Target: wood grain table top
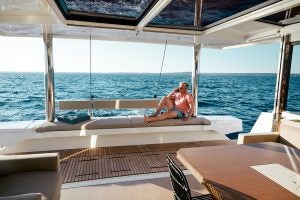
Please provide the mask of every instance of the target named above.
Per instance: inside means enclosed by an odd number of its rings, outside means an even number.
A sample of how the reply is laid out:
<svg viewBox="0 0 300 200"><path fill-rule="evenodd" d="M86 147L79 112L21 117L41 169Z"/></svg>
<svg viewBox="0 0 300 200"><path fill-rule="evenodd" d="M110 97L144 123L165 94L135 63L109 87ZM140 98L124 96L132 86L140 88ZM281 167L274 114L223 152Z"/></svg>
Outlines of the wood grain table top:
<svg viewBox="0 0 300 200"><path fill-rule="evenodd" d="M300 170L300 151L278 143L255 143L257 144L241 145L230 145L206 147L186 148L180 149L177 153L177 157L190 172L195 176L198 181L202 182L203 178L205 179L217 189L225 199L281 199L300 199L299 197L260 173L253 169L250 166L272 164L279 164L299 174Z"/></svg>

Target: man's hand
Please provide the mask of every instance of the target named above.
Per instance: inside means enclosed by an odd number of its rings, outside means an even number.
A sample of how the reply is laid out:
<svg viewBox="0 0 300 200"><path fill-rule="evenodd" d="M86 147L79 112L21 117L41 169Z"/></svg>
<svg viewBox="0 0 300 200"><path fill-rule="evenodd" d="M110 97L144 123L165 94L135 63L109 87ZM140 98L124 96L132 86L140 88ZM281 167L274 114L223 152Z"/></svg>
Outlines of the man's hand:
<svg viewBox="0 0 300 200"><path fill-rule="evenodd" d="M170 94L169 93L167 97L170 99L174 99L175 98L174 94L175 96L175 93L179 91L178 88L175 88L175 90L174 88Z"/></svg>
<svg viewBox="0 0 300 200"><path fill-rule="evenodd" d="M179 91L179 90L180 89L176 88L174 89L173 89L172 93L180 92Z"/></svg>

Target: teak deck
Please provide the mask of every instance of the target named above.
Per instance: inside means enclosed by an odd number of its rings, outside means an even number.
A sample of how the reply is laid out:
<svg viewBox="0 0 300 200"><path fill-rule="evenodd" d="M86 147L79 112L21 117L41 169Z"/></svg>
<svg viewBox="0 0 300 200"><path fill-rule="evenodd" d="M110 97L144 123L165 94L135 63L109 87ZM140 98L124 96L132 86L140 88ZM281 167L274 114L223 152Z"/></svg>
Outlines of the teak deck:
<svg viewBox="0 0 300 200"><path fill-rule="evenodd" d="M124 176L142 174L162 172L168 171L166 160L167 153L173 158L174 158L181 167L183 169L185 169L181 163L176 158L176 153L180 148L197 147L219 145L232 144L232 141L228 140L222 140L218 141L206 141L192 142L176 143L156 144L142 145L126 146L104 147L81 149L73 149L54 151L60 153L60 164L63 183L75 182Z"/></svg>

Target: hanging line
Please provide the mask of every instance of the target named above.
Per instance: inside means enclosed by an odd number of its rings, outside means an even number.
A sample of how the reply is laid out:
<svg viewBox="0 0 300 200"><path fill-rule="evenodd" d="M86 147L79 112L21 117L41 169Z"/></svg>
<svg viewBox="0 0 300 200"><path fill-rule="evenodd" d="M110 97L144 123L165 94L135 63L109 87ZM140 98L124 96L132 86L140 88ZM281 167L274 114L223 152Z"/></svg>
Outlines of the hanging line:
<svg viewBox="0 0 300 200"><path fill-rule="evenodd" d="M157 85L156 92L153 97L156 98L157 98L157 94L159 89L160 83L161 78L162 70L164 63L165 56L167 44L167 40L166 38L165 44L163 56L161 66L159 77Z"/></svg>
<svg viewBox="0 0 300 200"><path fill-rule="evenodd" d="M92 60L92 54L91 56L92 52L91 44L92 46L91 42L92 38L91 37L91 33L90 31L89 41L90 45L89 43L89 49L90 47L89 51L90 55L89 62L90 67L89 65L89 73L90 71L89 76L89 85L90 99L93 100L94 96L92 94L92 62L91 58Z"/></svg>
<svg viewBox="0 0 300 200"><path fill-rule="evenodd" d="M89 31L90 31L89 34L90 32L89 37L89 86L90 100L92 101L94 97L92 94L92 28L90 28ZM91 15L91 0L89 1L89 5L90 7L89 9ZM93 107L93 104L92 105Z"/></svg>
<svg viewBox="0 0 300 200"><path fill-rule="evenodd" d="M91 105L91 108L89 112L90 112L90 116L93 117L93 112L94 108L93 101L94 96L92 94L92 45L91 47L92 43L92 28L88 29L90 30L89 39L89 55L90 53L89 58L89 89ZM91 12L91 0L90 2L90 14Z"/></svg>
<svg viewBox="0 0 300 200"><path fill-rule="evenodd" d="M89 89L90 99L92 102L92 89L91 89L92 87L92 83L91 78L92 80L91 73L91 28L89 28ZM89 12L91 15L91 0L89 2Z"/></svg>

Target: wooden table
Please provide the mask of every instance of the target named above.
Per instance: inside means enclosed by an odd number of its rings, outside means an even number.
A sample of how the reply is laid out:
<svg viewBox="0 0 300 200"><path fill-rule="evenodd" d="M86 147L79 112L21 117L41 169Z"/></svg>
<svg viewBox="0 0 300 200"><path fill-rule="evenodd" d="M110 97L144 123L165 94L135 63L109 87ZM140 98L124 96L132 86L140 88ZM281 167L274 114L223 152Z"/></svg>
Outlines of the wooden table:
<svg viewBox="0 0 300 200"><path fill-rule="evenodd" d="M208 147L186 148L180 149L177 153L177 157L190 172L195 176L198 181L202 182L203 178L205 179L217 189L225 199L268 199L272 200L277 199L283 200L292 199L300 199L299 197L273 181L252 168L250 166L270 164L276 163L285 167L298 173L300 172L300 151L278 143L255 143L257 144L241 145L229 145Z"/></svg>

